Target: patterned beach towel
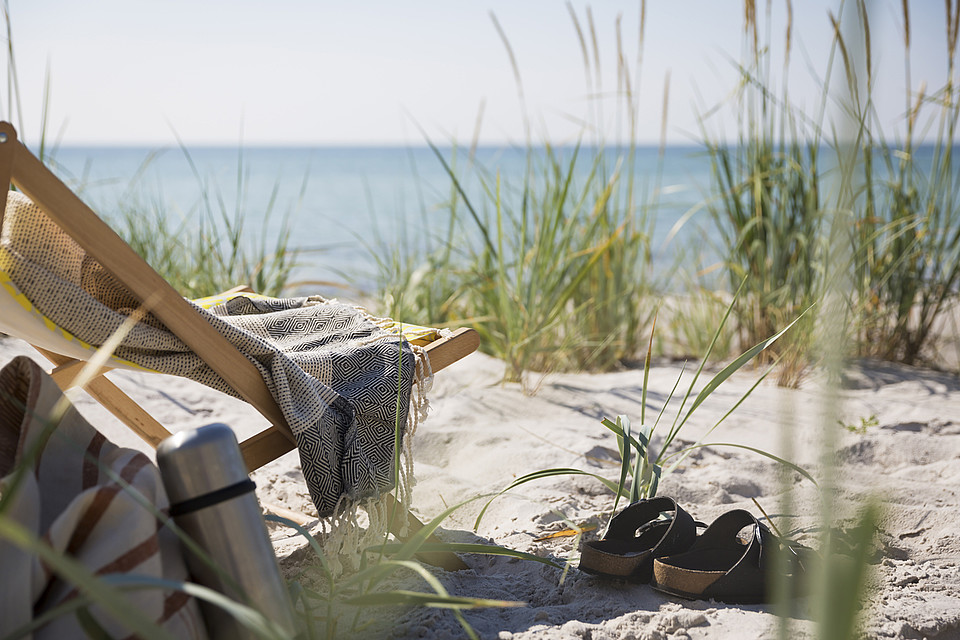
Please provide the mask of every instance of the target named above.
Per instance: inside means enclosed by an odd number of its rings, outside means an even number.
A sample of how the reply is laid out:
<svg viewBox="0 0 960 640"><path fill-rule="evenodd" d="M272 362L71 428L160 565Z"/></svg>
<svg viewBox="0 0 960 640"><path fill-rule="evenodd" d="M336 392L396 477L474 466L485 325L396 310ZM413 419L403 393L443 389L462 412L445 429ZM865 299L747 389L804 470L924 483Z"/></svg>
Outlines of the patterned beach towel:
<svg viewBox="0 0 960 640"><path fill-rule="evenodd" d="M101 578L122 576L183 582L188 578L177 537L157 518L157 511L165 513L169 506L158 470L143 453L114 446L84 420L69 403L62 403L63 413L57 417L56 407L65 399L54 381L31 360L21 355L0 370L0 494L5 504L3 517L62 555L67 555L87 573ZM64 606L88 596L68 577L61 576L40 558L0 536L0 637L21 629ZM120 607L136 612L144 622L161 627L176 638L206 638L206 631L196 601L182 591L158 588L122 589ZM54 639L86 637L80 621L85 609L63 611L22 638ZM112 638L129 637L130 632L94 599L85 613Z"/></svg>
<svg viewBox="0 0 960 640"><path fill-rule="evenodd" d="M420 352L416 354L408 342L385 328L387 323L358 308L318 297L278 299L238 296L207 308L194 304L200 314L256 365L287 421L297 441L303 472L312 498L321 516L331 515L342 498L357 500L378 495L394 487L395 433L420 414L410 410L411 392ZM102 345L140 305L136 299L23 194L9 192L0 241L0 270L8 275L3 284L15 296L25 297L44 317L75 339L94 346ZM156 371L190 378L231 395L235 392L178 338L149 314L126 335L114 356Z"/></svg>

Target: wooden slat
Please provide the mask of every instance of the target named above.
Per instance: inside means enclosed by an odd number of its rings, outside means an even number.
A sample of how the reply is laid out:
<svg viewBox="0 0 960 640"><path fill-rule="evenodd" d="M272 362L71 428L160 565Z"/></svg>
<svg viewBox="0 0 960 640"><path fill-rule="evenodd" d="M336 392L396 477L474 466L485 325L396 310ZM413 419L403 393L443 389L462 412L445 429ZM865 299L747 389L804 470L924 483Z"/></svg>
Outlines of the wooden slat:
<svg viewBox="0 0 960 640"><path fill-rule="evenodd" d="M478 349L480 341L478 332L471 328L461 328L454 331L450 337L438 340L425 346L424 350L428 355L432 371L437 372L447 367Z"/></svg>
<svg viewBox="0 0 960 640"><path fill-rule="evenodd" d="M172 435L162 425L116 385L101 374L84 384L84 390L146 442L155 448L166 438ZM84 363L75 359L40 348L34 347L59 369L78 372ZM53 378L64 391L73 385L73 377L60 376L60 380Z"/></svg>
<svg viewBox="0 0 960 640"><path fill-rule="evenodd" d="M215 371L245 400L252 405L292 441L293 437L280 410L255 366L191 306L105 223L21 144L16 142L12 181L57 224L106 269L122 283L162 322Z"/></svg>
<svg viewBox="0 0 960 640"><path fill-rule="evenodd" d="M2 225L5 212L8 190L11 183L13 168L17 145L17 133L10 123L6 122L0 122L0 186L2 186L2 193L0 193L0 229L2 229Z"/></svg>
<svg viewBox="0 0 960 640"><path fill-rule="evenodd" d="M248 472L254 471L294 449L296 445L272 427L264 430L246 439L239 444Z"/></svg>
<svg viewBox="0 0 960 640"><path fill-rule="evenodd" d="M84 388L90 395L152 447L157 448L161 442L172 435L156 420L118 387L107 378L101 376L90 381Z"/></svg>
<svg viewBox="0 0 960 640"><path fill-rule="evenodd" d="M77 378L81 372L88 364L84 361L71 359L70 361L60 365L53 369L49 374L61 389L65 390L71 388L76 385ZM113 369L109 367L102 367L94 375L94 377L102 376Z"/></svg>

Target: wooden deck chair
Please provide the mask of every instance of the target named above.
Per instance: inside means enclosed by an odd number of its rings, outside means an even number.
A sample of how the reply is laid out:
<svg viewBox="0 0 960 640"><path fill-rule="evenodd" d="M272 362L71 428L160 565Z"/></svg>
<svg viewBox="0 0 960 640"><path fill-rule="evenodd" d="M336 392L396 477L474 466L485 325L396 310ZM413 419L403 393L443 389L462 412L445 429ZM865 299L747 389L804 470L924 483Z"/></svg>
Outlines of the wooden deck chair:
<svg viewBox="0 0 960 640"><path fill-rule="evenodd" d="M240 443L248 469L255 470L295 448L294 437L273 397L255 366L225 338L200 316L180 295L18 140L14 127L6 122L0 122L0 206L0 224L6 207L8 185L13 184L28 197L57 225L122 284L160 321L230 385L237 394L265 417L272 426ZM123 362L112 361L84 386L86 391L144 440L154 447L171 434L158 421L103 375L111 369L124 366ZM32 345L55 365L51 375L62 388L69 388L95 348L45 326L16 335ZM479 344L479 335L470 328L461 328L446 337L438 337L424 347L433 372L441 370L475 350ZM423 554L423 560L451 570L465 568L463 562L453 554ZM411 512L399 513L394 507L392 521L404 518L413 531L423 526ZM2 313L30 313L13 304ZM50 322L33 312L33 322ZM394 533L403 527L396 521Z"/></svg>

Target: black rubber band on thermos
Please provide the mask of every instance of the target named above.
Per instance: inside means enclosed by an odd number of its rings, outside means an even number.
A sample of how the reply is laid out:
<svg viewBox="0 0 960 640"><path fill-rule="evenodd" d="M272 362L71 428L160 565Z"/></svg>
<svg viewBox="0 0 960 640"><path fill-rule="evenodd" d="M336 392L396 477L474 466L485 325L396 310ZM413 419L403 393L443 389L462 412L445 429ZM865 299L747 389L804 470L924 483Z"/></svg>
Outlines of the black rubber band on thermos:
<svg viewBox="0 0 960 640"><path fill-rule="evenodd" d="M188 514L254 491L256 486L252 480L248 479L224 488L171 505L169 512L170 518Z"/></svg>

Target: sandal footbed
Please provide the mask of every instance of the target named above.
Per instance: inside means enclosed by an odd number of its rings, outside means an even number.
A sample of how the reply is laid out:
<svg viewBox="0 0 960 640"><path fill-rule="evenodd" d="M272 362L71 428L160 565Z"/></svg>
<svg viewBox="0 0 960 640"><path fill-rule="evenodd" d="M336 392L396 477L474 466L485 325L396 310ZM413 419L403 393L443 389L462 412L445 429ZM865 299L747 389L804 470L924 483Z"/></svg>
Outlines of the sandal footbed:
<svg viewBox="0 0 960 640"><path fill-rule="evenodd" d="M604 539L585 543L581 552L580 569L589 573L627 578L635 574L642 565L649 561L654 547L668 529L670 522L664 521L648 529L632 540Z"/></svg>
<svg viewBox="0 0 960 640"><path fill-rule="evenodd" d="M743 555L743 548L738 549L732 548L703 549L696 552L683 554L654 561L652 585L659 590L691 599L701 599L705 592L727 573L728 569L736 563Z"/></svg>

